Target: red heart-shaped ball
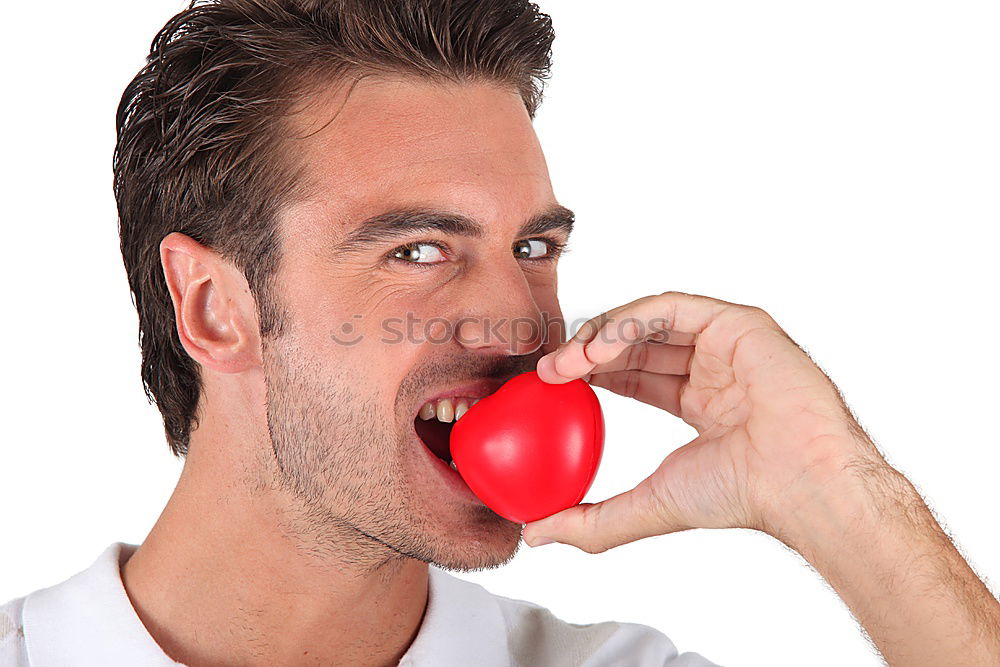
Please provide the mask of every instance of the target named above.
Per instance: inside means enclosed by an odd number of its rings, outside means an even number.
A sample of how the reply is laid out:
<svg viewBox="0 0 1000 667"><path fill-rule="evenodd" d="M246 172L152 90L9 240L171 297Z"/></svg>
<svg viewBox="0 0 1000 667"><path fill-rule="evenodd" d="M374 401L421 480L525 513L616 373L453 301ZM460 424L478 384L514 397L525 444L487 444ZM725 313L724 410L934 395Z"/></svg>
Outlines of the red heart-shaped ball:
<svg viewBox="0 0 1000 667"><path fill-rule="evenodd" d="M496 513L512 521L525 523L543 518L580 503L593 482L603 453L604 421L599 401L592 388L580 378L561 384L545 383L533 370L511 378L493 394L478 401L453 426L450 437L451 454L461 476L476 495Z"/></svg>

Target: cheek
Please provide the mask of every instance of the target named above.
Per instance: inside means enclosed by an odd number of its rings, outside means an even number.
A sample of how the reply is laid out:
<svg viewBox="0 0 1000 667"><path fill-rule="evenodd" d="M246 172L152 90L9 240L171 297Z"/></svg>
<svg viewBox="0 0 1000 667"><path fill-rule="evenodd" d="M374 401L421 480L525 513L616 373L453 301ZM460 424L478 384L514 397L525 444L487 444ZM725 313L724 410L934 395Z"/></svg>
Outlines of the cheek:
<svg viewBox="0 0 1000 667"><path fill-rule="evenodd" d="M403 285L375 280L369 275L367 282L340 275L323 283L315 279L311 285L289 295L298 330L310 345L331 348L334 355L354 357L367 348L378 345L383 339L399 339L393 333L401 328L401 323L427 309L427 299L422 292ZM383 350L394 354L396 350Z"/></svg>
<svg viewBox="0 0 1000 667"><path fill-rule="evenodd" d="M359 327L354 344L338 351L342 361L355 367L361 373L390 393L394 392L402 378L414 365L420 357L422 348L427 338L427 328L444 319L439 313L425 303L401 299L393 302L391 306L367 313L358 319Z"/></svg>

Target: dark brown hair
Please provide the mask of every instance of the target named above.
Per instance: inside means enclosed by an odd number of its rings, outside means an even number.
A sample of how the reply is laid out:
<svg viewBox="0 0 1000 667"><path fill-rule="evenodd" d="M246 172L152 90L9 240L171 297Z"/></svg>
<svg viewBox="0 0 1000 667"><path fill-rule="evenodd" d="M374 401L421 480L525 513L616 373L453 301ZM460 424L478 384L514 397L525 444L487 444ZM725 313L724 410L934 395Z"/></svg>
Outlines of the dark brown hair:
<svg viewBox="0 0 1000 667"><path fill-rule="evenodd" d="M142 382L147 396L161 411L169 447L176 456L186 456L202 387L198 366L182 348L159 257L159 244L166 235L177 230L214 249L245 273L257 304L263 336L281 331L282 316L269 284L281 256L275 219L281 208L302 194L302 168L281 151L282 117L316 85L328 84L354 75L398 73L445 81L491 81L516 89L533 119L550 69L553 34L550 18L527 0L196 0L169 21L153 40L146 64L126 88L118 108L114 176L122 253L133 300L138 312Z"/></svg>

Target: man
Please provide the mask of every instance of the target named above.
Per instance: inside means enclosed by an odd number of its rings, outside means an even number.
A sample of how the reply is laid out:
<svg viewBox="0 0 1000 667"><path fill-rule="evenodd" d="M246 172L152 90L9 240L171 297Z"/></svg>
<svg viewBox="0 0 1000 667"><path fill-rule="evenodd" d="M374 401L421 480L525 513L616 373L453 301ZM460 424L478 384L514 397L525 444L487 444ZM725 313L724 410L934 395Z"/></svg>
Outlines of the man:
<svg viewBox="0 0 1000 667"><path fill-rule="evenodd" d="M70 580L6 604L0 617L0 664L52 665L711 665L696 653L679 654L666 635L642 625L610 622L574 627L532 603L501 598L443 571L499 567L512 559L522 537L531 545L554 539L596 553L637 539L695 527L748 527L767 532L802 553L840 594L893 665L1000 664L1000 607L936 524L912 486L883 460L827 378L764 310L671 291L634 301L589 321L566 344L556 292L556 261L572 227L572 214L557 203L531 122L548 69L552 32L548 17L523 0L222 0L188 7L158 33L147 64L126 90L119 111L115 174L123 257L140 319L143 381L162 414L169 447L186 462L175 492L143 545L111 544L94 565ZM676 414L699 431L634 490L522 526L492 513L431 451L447 441L447 424L516 373L533 369L548 383L582 378Z"/></svg>

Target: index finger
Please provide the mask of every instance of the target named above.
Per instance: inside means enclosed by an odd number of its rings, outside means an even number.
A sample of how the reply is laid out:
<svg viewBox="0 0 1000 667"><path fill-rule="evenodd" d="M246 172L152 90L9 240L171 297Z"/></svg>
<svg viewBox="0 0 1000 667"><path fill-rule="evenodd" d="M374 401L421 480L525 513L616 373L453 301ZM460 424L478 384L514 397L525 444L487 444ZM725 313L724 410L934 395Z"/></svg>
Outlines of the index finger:
<svg viewBox="0 0 1000 667"><path fill-rule="evenodd" d="M536 368L540 378L551 383L561 383L585 376L598 365L609 362L619 356L624 349L662 331L667 334L667 343L689 344L727 309L740 309L749 307L705 296L672 291L660 294L643 297L599 315L586 322L571 339L539 360Z"/></svg>

